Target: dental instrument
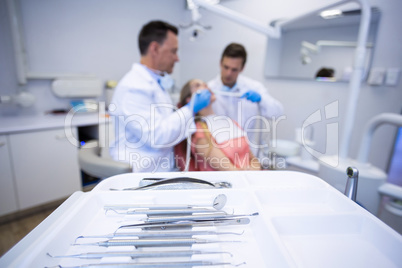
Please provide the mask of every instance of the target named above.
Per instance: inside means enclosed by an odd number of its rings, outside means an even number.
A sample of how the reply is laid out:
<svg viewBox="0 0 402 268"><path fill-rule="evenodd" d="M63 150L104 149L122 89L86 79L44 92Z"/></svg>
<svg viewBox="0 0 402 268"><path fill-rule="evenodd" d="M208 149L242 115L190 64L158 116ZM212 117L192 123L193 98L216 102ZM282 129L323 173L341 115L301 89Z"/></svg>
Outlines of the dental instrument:
<svg viewBox="0 0 402 268"><path fill-rule="evenodd" d="M118 210L112 209L108 209L107 211L111 210L117 214L128 215L146 214L149 215L164 215L171 214L175 215L182 214L187 214L185 215L196 213L213 213L217 215L221 214L226 215L227 213L223 211L218 211L213 209L203 208L178 209L162 209L158 210L148 209L144 208L146 209L129 209L125 212L119 212Z"/></svg>
<svg viewBox="0 0 402 268"><path fill-rule="evenodd" d="M177 216L173 216L153 217L151 216L147 217L146 222L151 223L161 222L178 221L183 221L187 220L192 221L213 220L220 219L235 219L243 217L258 216L259 214L260 213L256 212L251 214L233 215L227 215L205 214L201 214Z"/></svg>
<svg viewBox="0 0 402 268"><path fill-rule="evenodd" d="M205 266L214 266L229 265L235 267L240 266L247 263L244 262L239 264L225 263L221 262L201 261L185 261L183 262L161 262L139 263L107 263L91 264L87 264L76 266L64 266L58 265L54 267L61 268L73 268L96 267L108 267L112 268L114 267L127 268L131 267L140 268L147 268L170 267L182 267ZM52 268L50 267L44 267L47 268Z"/></svg>
<svg viewBox="0 0 402 268"><path fill-rule="evenodd" d="M167 230L163 231L147 231L135 232L113 233L102 235L79 236L75 239L75 243L78 239L97 238L103 238L126 237L137 237L141 238L160 237L191 237L195 235L243 235L244 231L242 233L230 232L203 231L190 231L182 230L178 231L174 230Z"/></svg>
<svg viewBox="0 0 402 268"><path fill-rule="evenodd" d="M319 177L343 193L346 183L344 173L346 168L352 165L359 170L359 185L356 198L359 203L370 212L375 215L378 215L379 209L381 202L381 196L378 191L386 183L387 175L383 170L369 163L368 159L371 141L375 131L378 127L384 124L388 124L396 126L402 126L402 115L389 113L383 113L374 117L366 124L363 137L360 143L357 159L344 158L340 157L339 159L335 158L338 156L328 156L320 158L321 162L319 172Z"/></svg>
<svg viewBox="0 0 402 268"><path fill-rule="evenodd" d="M231 184L228 182L218 182L212 183L208 181L194 178L186 177L177 177L175 178L162 179L158 181L144 186L127 188L121 189L122 190L149 190L147 189L156 190L169 190L188 189L213 188L231 188ZM110 190L119 190L117 189L111 188Z"/></svg>
<svg viewBox="0 0 402 268"><path fill-rule="evenodd" d="M212 240L193 238L151 238L147 239L145 238L143 239L111 239L99 242L89 243L75 244L71 244L74 246L78 246L82 245L87 246L92 245L105 247L122 246L148 247L154 247L175 246L173 247L182 246L187 246L195 244L223 243L227 243L242 242L240 241L226 241Z"/></svg>
<svg viewBox="0 0 402 268"><path fill-rule="evenodd" d="M153 210L175 210L174 213L179 213L176 210L194 210L194 212L201 210L205 210L207 208L211 205L189 205L171 204L167 204L163 205L159 204L155 205L156 204L143 204L139 205L133 204L124 204L122 205L105 205L104 208L106 210L127 210L131 209L148 210L151 214ZM226 194L218 194L214 199L212 203L212 207L216 210L220 210L226 205L227 199ZM187 213L190 211L186 211Z"/></svg>
<svg viewBox="0 0 402 268"><path fill-rule="evenodd" d="M358 176L359 172L358 172L357 168L353 167L348 167L346 171L347 173L348 178L344 194L349 198L354 201L356 202L357 189L358 183Z"/></svg>
<svg viewBox="0 0 402 268"><path fill-rule="evenodd" d="M195 255L216 254L227 254L231 256L233 255L229 252L217 252L194 250L182 250L178 251L118 251L96 252L90 252L71 255L54 256L49 253L46 254L53 258L68 258L91 259L100 259L106 257L131 257L132 259L147 258L154 258L177 257L187 257Z"/></svg>
<svg viewBox="0 0 402 268"><path fill-rule="evenodd" d="M202 227L213 227L217 226L238 225L243 225L251 223L249 218L238 218L236 219L220 219L214 220L192 221L178 221L159 223L144 223L124 225L120 226L117 230L121 229L132 228L140 228L144 230L150 230L151 228L156 229L166 230L168 228L179 228Z"/></svg>

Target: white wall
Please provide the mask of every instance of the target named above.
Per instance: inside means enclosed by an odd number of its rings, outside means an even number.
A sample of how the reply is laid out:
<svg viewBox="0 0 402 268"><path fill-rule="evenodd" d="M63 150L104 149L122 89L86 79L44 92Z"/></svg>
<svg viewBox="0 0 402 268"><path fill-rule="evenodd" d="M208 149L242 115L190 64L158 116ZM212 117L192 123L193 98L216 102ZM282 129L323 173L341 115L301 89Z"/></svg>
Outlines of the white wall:
<svg viewBox="0 0 402 268"><path fill-rule="evenodd" d="M141 25L153 19L164 19L176 25L190 23L190 13L185 11L185 0L120 0L116 1L102 0L20 0L29 71L39 72L65 72L94 73L104 80L121 78L134 61L138 61L137 35ZM280 80L264 78L265 53L267 38L240 25L222 18L206 10L202 10L202 23L214 27L195 42L190 42L188 32L183 29L180 34L180 62L175 66L174 76L179 87L194 76L208 81L218 73L220 56L223 49L229 42L239 42L244 44L248 51L249 57L244 74L264 82L272 95L279 99L285 106L287 119L279 124L279 138L294 139L294 129L301 126L303 121L315 111L334 101L339 101L339 118L330 122L339 122L339 136L342 132L348 90L346 83L327 84L298 80ZM401 68L402 58L401 33L402 17L399 13L402 8L402 2L398 0L369 0L371 4L379 7L382 13L372 67ZM402 83L395 87L363 85L358 105L354 131L351 140L350 155L355 158L366 122L372 117L383 112L401 113L402 105ZM223 1L223 5L265 23L274 19L291 17L336 1L324 0L306 0L302 1L290 0L273 1L255 0ZM5 10L5 0L0 0L1 33L0 38L0 94L8 94L19 91L16 83L13 58L9 56L12 48ZM26 89L36 95L38 100L33 108L15 111L18 113L37 113L56 108L67 108L69 102L55 97L49 89L50 81L29 81ZM382 168L386 167L395 129L383 126L375 135L369 160ZM315 127L316 148L325 153L325 121ZM8 113L2 106L0 113ZM330 153L336 149L329 148Z"/></svg>
<svg viewBox="0 0 402 268"><path fill-rule="evenodd" d="M249 53L249 60L244 73L263 82L268 88L271 94L280 100L285 105L287 120L279 123L279 137L289 139L294 139L294 128L302 126L303 121L310 115L320 109L323 113L325 105L339 101L339 118L316 124L315 129L316 149L324 153L328 149L327 153L334 152L334 148L325 148L326 132L326 123L339 122L339 136L342 136L343 124L345 122L348 93L348 84L342 83L321 83L298 80L267 79L263 74L266 39L260 34L249 30L244 27L205 11L203 13L205 22L212 25L213 29L199 42L192 45L193 49L188 46L189 41L183 40L185 52L191 55L191 51L196 50L191 57L191 62L183 62L181 75L184 80L193 77L195 72L202 79L209 79L217 74L220 54L225 45L232 41L244 43ZM399 13L402 8L402 3L397 0L378 1L372 0L369 3L380 8L382 13L373 61L373 67L393 68L394 67L401 68L402 58L402 48L399 44L402 37L402 30L396 26L402 24L402 19ZM358 104L354 130L352 134L349 155L352 157L356 157L364 127L368 120L379 113L387 112L400 113L402 108L402 85L400 81L397 87L375 86L369 86L364 82L361 91ZM249 0L247 1L223 1L223 5L247 15L263 23L280 18L286 18L302 14L309 11L337 1L296 1L292 0L270 1ZM383 126L375 133L370 155L370 162L374 163L381 168L386 168L395 132L395 128L388 126ZM210 69L205 67L215 63ZM337 138L332 132L331 137Z"/></svg>

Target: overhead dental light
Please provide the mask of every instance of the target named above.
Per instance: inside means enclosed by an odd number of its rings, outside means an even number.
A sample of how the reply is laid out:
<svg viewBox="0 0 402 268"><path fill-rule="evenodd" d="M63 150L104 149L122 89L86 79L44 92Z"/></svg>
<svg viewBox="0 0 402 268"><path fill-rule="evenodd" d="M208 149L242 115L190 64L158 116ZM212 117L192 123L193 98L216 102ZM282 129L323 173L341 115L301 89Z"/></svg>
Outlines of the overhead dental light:
<svg viewBox="0 0 402 268"><path fill-rule="evenodd" d="M187 0L187 5L188 9L192 12L192 21L189 25L185 26L181 26L181 28L190 28L192 35L189 40L195 40L199 34L206 30L211 29L211 26L204 26L200 25L199 20L201 16L198 10L201 7L207 10L217 14L220 16L233 21L251 29L261 33L269 37L277 39L281 37L281 30L276 26L266 25L235 11L219 5L220 0Z"/></svg>
<svg viewBox="0 0 402 268"><path fill-rule="evenodd" d="M193 0L187 0L187 7L191 12L191 22L187 25L178 25L183 29L188 29L190 33L190 41L194 41L198 39L200 35L201 35L207 30L209 30L213 28L210 26L203 25L198 21L200 20L202 16L199 12L199 6L195 4ZM221 1L219 0L207 0L208 4L212 4L213 5L217 4Z"/></svg>

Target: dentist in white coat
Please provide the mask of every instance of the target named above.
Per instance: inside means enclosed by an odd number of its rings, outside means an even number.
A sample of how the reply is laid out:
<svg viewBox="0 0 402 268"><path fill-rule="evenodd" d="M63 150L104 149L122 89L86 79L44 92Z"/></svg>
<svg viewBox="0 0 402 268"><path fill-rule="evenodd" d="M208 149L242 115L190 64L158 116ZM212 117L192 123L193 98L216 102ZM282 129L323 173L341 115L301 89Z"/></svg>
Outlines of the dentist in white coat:
<svg viewBox="0 0 402 268"><path fill-rule="evenodd" d="M247 59L247 53L245 49L241 44L235 43L230 43L224 50L221 57L220 66L220 73L215 78L208 82L208 87L217 94L216 101L212 104L214 112L218 115L226 116L238 122L247 133L250 143L250 147L253 153L258 157L258 142L264 145L264 141L258 141L258 136L260 134L252 129L258 129L257 121L261 120L256 118L260 115L264 118L269 119L277 118L283 114L283 107L281 103L270 95L265 87L259 82L247 77L241 75ZM227 93L237 93L237 96L231 96ZM261 125L261 129L267 128L267 126ZM219 94L221 92L227 94L223 95Z"/></svg>
<svg viewBox="0 0 402 268"><path fill-rule="evenodd" d="M175 166L175 158L173 154L173 147L184 139L187 135L195 130L193 115L209 104L211 94L207 89L196 95L193 107L187 105L179 109L175 109L167 89L173 85L173 81L169 74L173 72L174 65L179 59L177 54L178 48L178 29L174 26L162 21L152 21L142 27L139 36L139 47L141 55L140 63L134 63L131 70L122 78L115 90L109 110L112 119L115 123L115 142L110 147L110 154L114 160L128 162L132 167L133 172L149 172L172 171Z"/></svg>

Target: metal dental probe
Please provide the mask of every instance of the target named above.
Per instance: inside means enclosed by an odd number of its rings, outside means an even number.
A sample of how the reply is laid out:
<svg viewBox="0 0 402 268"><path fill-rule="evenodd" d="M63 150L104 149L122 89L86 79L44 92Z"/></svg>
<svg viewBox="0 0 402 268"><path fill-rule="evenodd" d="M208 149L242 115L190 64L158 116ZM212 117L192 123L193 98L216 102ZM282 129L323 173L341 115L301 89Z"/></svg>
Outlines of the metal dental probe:
<svg viewBox="0 0 402 268"><path fill-rule="evenodd" d="M184 262L162 262L140 263L107 263L91 264L87 264L76 266L64 266L58 265L53 268L79 268L89 267L93 268L98 267L103 268L107 267L108 268L118 267L123 268L131 268L129 267L138 268L148 268L171 267L182 267L205 266L223 266L227 265L237 267L241 265L246 264L245 262L239 264L225 263L221 262L201 261L186 261ZM44 267L47 268L51 268L53 267Z"/></svg>
<svg viewBox="0 0 402 268"><path fill-rule="evenodd" d="M118 214L127 215L136 215L140 214L155 215L164 214L162 215L171 214L181 214L202 213L207 213L224 214L228 214L224 211L219 211L214 209L202 208L179 209L164 209L160 210L148 209L129 209L124 212L120 212L117 210L109 208L106 212L110 210Z"/></svg>
<svg viewBox="0 0 402 268"><path fill-rule="evenodd" d="M91 245L107 247L114 246L124 246L147 247L153 247L174 246L186 246L196 244L222 243L229 243L242 242L240 241L228 241L210 240L191 238L170 238L166 239L156 238L150 239L112 239L104 241L92 243L74 244L72 246L83 245Z"/></svg>
<svg viewBox="0 0 402 268"><path fill-rule="evenodd" d="M230 183L228 182L220 182L212 183L208 181L200 179L188 177L178 177L174 178L169 178L157 181L147 185L143 186L126 188L120 189L110 188L111 191L117 191L138 190L145 190L152 189L152 188L164 185L175 184L198 184L212 187L213 188L230 188L232 187Z"/></svg>
<svg viewBox="0 0 402 268"><path fill-rule="evenodd" d="M100 252L91 252L72 255L56 256L50 255L52 254L47 253L47 255L53 258L68 258L91 259L100 259L106 257L131 257L132 259L145 258L154 258L177 257L186 257L195 255L222 254L229 254L232 258L232 254L229 252L211 252L195 250L182 250L180 251L122 251Z"/></svg>
<svg viewBox="0 0 402 268"><path fill-rule="evenodd" d="M144 229L153 228L157 228L163 230L170 228L196 227L204 226L215 226L238 225L242 225L250 223L250 218L239 218L237 219L223 219L217 220L195 221L180 221L161 223L142 223L138 224L124 225L120 226L117 230L127 228L140 228Z"/></svg>
<svg viewBox="0 0 402 268"><path fill-rule="evenodd" d="M166 210L173 209L171 210L182 209L210 209L210 205L194 205L172 204L168 204L164 205L160 204L140 204L142 205L135 204L129 205L131 204L124 204L120 205L105 205L104 208L106 211L110 209L119 210L138 209L161 210ZM216 210L220 210L226 205L227 199L227 198L225 194L218 194L214 199L212 203L212 207Z"/></svg>
<svg viewBox="0 0 402 268"><path fill-rule="evenodd" d="M174 216L154 217L148 217L145 221L149 223L154 222L167 222L172 221L193 220L211 220L230 219L234 219L238 218L252 216L256 216L260 214L257 212L251 214L245 215L218 215L210 214L188 215Z"/></svg>
<svg viewBox="0 0 402 268"><path fill-rule="evenodd" d="M75 243L78 239L95 238L104 238L125 237L138 237L142 238L153 237L190 237L196 235L243 235L244 231L242 233L228 232L205 231L187 231L183 230L179 231L166 230L164 231L153 231L131 232L113 233L102 235L83 236L79 236L75 239Z"/></svg>

